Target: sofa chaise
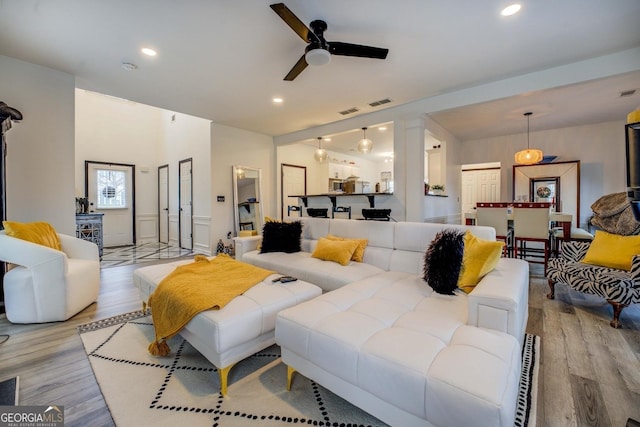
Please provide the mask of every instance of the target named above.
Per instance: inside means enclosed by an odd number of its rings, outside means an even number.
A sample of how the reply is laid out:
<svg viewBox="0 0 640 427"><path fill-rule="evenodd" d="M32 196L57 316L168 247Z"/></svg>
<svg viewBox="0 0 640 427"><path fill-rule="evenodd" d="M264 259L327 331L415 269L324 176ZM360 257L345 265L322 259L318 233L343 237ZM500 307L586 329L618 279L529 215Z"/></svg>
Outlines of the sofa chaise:
<svg viewBox="0 0 640 427"><path fill-rule="evenodd" d="M468 230L481 239L495 240L495 230L487 227L404 222L400 223L327 219L303 217L302 251L293 253L261 253L257 248L261 237L236 238L236 257L246 262L300 278L323 288L324 295L279 312L276 322L276 342L281 346L283 362L288 365L290 386L296 371L310 378L390 425L511 426L514 421L520 370L520 353L528 316L528 265L524 260L501 258L495 268L483 277L469 295L459 290L454 296L434 293L422 278L425 251L436 235L444 229ZM345 266L311 257L319 239L329 234L346 238L368 239L362 263L351 261Z"/></svg>

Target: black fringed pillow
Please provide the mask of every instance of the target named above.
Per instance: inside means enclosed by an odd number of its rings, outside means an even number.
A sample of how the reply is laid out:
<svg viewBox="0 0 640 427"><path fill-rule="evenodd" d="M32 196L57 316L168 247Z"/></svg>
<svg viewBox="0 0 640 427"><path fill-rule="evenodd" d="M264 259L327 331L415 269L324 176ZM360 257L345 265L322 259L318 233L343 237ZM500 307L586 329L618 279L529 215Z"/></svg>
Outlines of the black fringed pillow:
<svg viewBox="0 0 640 427"><path fill-rule="evenodd" d="M300 221L290 222L266 221L263 227L263 238L260 253L275 252L280 252L291 253L301 251L301 240L302 224Z"/></svg>
<svg viewBox="0 0 640 427"><path fill-rule="evenodd" d="M457 284L461 269L464 251L464 232L459 231L452 229L445 229L437 234L427 249L425 256L423 272L423 278L434 291L441 294L454 295L454 291L458 288Z"/></svg>

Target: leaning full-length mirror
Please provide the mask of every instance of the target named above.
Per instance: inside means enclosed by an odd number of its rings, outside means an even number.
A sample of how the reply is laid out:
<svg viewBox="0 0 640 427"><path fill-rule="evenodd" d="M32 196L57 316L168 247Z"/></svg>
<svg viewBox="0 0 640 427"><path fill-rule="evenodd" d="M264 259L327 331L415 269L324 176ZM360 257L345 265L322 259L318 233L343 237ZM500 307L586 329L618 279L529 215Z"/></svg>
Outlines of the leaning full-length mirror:
<svg viewBox="0 0 640 427"><path fill-rule="evenodd" d="M235 236L240 235L240 231L245 231L245 235L255 235L260 234L263 224L263 219L261 181L261 169L236 165L232 167L235 223Z"/></svg>

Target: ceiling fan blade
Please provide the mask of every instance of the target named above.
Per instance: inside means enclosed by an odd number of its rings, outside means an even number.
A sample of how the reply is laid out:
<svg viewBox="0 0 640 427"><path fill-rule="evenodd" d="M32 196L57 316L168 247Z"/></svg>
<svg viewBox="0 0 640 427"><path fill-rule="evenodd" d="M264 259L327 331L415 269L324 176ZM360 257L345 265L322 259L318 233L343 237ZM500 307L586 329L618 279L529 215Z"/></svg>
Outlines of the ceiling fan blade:
<svg viewBox="0 0 640 427"><path fill-rule="evenodd" d="M386 59L389 49L347 43L339 42L328 42L329 46L329 52L334 55L349 56L362 57L378 59Z"/></svg>
<svg viewBox="0 0 640 427"><path fill-rule="evenodd" d="M295 14L283 3L277 3L275 4L271 4L270 6L274 12L276 12L287 25L302 38L305 43L309 43L311 40L311 38L317 39L317 37Z"/></svg>
<svg viewBox="0 0 640 427"><path fill-rule="evenodd" d="M301 57L285 77L284 80L287 81L291 81L295 79L308 65L308 64L305 58L305 55L302 55Z"/></svg>

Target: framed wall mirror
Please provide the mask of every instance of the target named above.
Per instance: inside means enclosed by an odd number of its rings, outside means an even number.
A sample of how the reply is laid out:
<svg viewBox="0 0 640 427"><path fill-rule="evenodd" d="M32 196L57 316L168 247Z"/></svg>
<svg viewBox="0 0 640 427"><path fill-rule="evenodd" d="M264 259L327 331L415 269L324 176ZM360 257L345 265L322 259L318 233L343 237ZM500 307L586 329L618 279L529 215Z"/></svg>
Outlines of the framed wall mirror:
<svg viewBox="0 0 640 427"><path fill-rule="evenodd" d="M262 229L264 218L262 206L261 175L261 169L236 165L232 167L235 225L235 235L238 236L242 230L246 232L242 234L255 235L260 234Z"/></svg>
<svg viewBox="0 0 640 427"><path fill-rule="evenodd" d="M580 227L580 161L571 161L530 165L513 165L513 201L546 202L553 203L556 211L572 214L572 223L574 227Z"/></svg>
<svg viewBox="0 0 640 427"><path fill-rule="evenodd" d="M560 177L545 177L541 178L530 178L530 186L529 195L533 202L551 203L552 209L559 212L562 211L562 207L560 193Z"/></svg>

